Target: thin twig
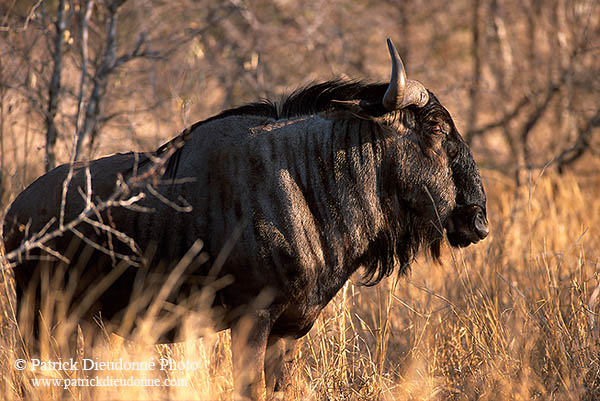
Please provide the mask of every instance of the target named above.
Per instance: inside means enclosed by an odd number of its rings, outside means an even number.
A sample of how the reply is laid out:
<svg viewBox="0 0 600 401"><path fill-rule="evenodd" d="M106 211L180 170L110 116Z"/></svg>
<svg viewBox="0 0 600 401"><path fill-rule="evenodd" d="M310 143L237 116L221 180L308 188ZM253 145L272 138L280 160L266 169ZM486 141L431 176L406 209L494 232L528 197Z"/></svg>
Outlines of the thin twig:
<svg viewBox="0 0 600 401"><path fill-rule="evenodd" d="M6 25L6 21L8 17L8 13L7 12L5 20L3 23L4 25L0 27L0 32L7 32L12 31L16 33L23 32L27 30L30 22L35 16L35 12L44 0L38 0L30 9L25 19L25 22L21 28L11 29L11 27ZM16 0L11 7L16 4Z"/></svg>

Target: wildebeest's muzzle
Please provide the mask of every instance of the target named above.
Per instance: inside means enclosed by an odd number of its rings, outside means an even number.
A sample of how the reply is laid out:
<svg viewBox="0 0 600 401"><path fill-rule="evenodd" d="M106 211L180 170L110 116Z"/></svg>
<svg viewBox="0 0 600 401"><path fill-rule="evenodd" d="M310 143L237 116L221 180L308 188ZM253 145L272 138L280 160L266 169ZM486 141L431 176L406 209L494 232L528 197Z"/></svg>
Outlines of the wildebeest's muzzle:
<svg viewBox="0 0 600 401"><path fill-rule="evenodd" d="M486 238L489 232L488 223L485 210L479 206L475 205L468 205L466 206L457 206L449 217L446 223L447 236L450 244L455 247L464 247L477 242Z"/></svg>

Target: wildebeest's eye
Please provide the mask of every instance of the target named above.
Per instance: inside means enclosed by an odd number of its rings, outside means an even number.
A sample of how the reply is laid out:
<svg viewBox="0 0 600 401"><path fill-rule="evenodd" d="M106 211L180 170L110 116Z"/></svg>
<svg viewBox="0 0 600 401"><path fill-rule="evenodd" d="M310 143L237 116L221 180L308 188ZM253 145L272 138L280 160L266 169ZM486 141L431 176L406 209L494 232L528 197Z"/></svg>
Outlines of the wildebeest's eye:
<svg viewBox="0 0 600 401"><path fill-rule="evenodd" d="M436 125L431 128L431 133L437 135L443 134L443 130L440 125Z"/></svg>

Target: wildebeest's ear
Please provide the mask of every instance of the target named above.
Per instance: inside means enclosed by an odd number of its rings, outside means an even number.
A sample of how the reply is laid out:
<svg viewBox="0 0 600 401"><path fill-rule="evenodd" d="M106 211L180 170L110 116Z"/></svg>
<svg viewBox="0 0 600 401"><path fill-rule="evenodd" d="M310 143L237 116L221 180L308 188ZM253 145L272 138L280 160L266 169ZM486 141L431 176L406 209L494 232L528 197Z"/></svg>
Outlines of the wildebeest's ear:
<svg viewBox="0 0 600 401"><path fill-rule="evenodd" d="M333 106L334 110L342 110L351 112L356 115L363 118L371 118L380 116L388 112L379 104L374 104L370 102L363 100L333 100L329 103Z"/></svg>

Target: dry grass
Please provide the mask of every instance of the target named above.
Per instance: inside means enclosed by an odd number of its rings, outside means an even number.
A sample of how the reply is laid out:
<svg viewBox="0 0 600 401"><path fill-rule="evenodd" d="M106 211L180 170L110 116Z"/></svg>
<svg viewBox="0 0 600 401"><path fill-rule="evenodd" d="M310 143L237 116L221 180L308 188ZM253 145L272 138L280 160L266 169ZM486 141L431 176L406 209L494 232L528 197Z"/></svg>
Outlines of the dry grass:
<svg viewBox="0 0 600 401"><path fill-rule="evenodd" d="M535 176L527 186L515 190L500 174L485 171L484 178L489 198L488 206L492 230L489 238L479 245L462 250L445 249L442 266L419 258L408 277L391 278L370 289L348 283L324 312L297 352L293 385L288 399L329 400L531 400L591 400L600 398L599 279L600 198L597 184L583 184L568 176ZM184 380L184 385L172 387L73 387L66 389L31 385L31 378L74 378L83 372L63 372L16 371L14 361L22 355L21 347L11 345L6 336L0 353L1 383L0 393L9 399L175 399L229 400L232 396L231 359L228 332L204 333L203 339L167 346L145 345L143 333L135 342L125 342L109 335L72 345L64 338L49 337L48 359L95 358L101 361L157 361L163 358L197 364L191 369L164 371L96 371L99 376L170 379Z"/></svg>

